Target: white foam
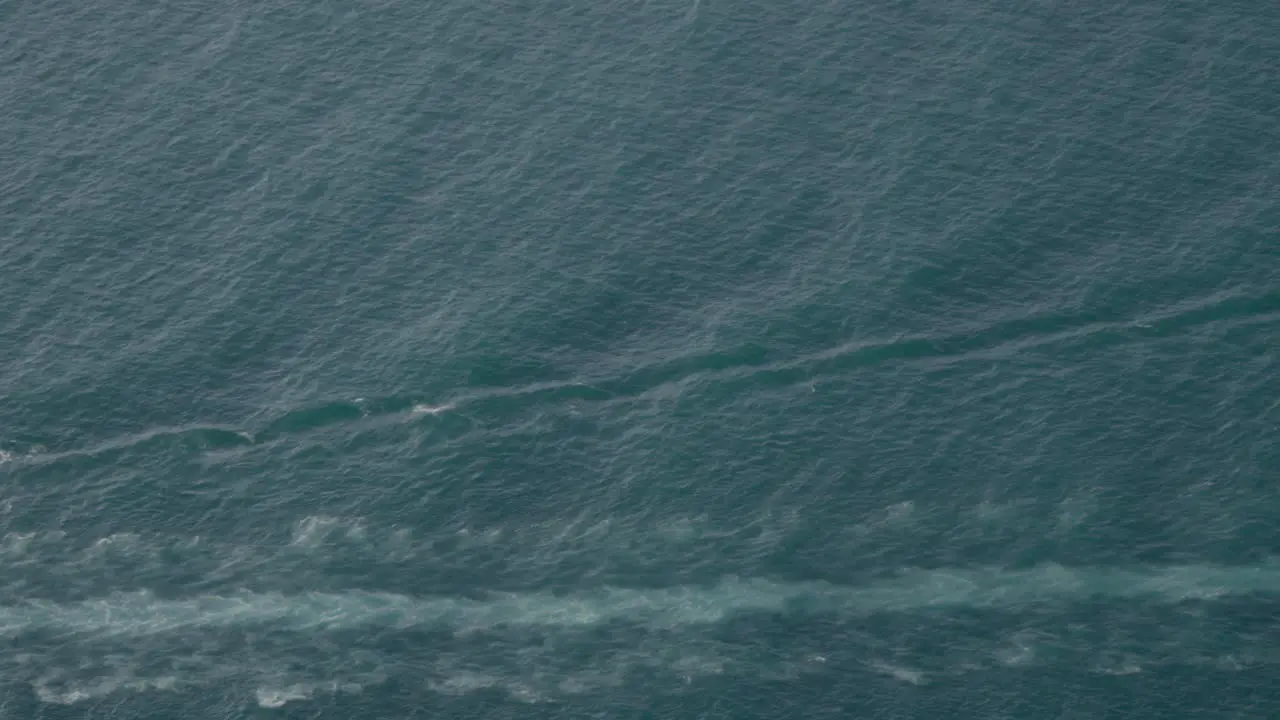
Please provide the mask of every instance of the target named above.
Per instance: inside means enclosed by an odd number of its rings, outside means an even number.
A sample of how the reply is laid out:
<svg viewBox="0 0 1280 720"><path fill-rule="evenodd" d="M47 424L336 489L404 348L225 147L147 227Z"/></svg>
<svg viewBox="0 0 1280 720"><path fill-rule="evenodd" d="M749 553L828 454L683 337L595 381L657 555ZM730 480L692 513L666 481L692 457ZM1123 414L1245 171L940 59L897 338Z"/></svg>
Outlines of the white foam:
<svg viewBox="0 0 1280 720"><path fill-rule="evenodd" d="M912 669L879 661L875 661L868 664L867 666L876 671L890 676L900 681L915 685L922 685L925 681L924 673L918 670Z"/></svg>
<svg viewBox="0 0 1280 720"><path fill-rule="evenodd" d="M267 624L303 632L365 627L436 627L465 631L502 627L588 627L619 620L659 628L715 624L740 613L839 613L908 612L950 607L1013 608L1049 602L1068 602L1100 597L1168 602L1212 599L1255 592L1280 593L1280 563L1240 567L1185 565L1131 569L1044 567L1018 571L969 569L917 571L863 586L842 586L825 583L783 583L761 579L728 579L714 585L643 589L608 587L560 596L538 592L495 594L482 601L450 596L422 597L380 592L247 593L161 600L146 592L118 593L85 602L61 604L40 600L0 607L0 636L12 636L42 628L98 636L144 636L187 629Z"/></svg>
<svg viewBox="0 0 1280 720"><path fill-rule="evenodd" d="M1137 658L1129 654L1118 657L1105 656L1099 660L1094 669L1097 673L1109 675L1128 675L1142 672L1142 667Z"/></svg>
<svg viewBox="0 0 1280 720"><path fill-rule="evenodd" d="M293 530L291 544L298 545L312 545L336 526L340 521L335 518L324 516L308 516L295 523Z"/></svg>
<svg viewBox="0 0 1280 720"><path fill-rule="evenodd" d="M63 686L54 685L47 679L33 683L33 688L39 700L50 704L71 705L90 700L103 697L122 690L142 691L149 690L171 690L178 686L178 679L172 676L153 678L107 677L91 683L70 683Z"/></svg>
<svg viewBox="0 0 1280 720"><path fill-rule="evenodd" d="M415 404L411 410L411 414L415 416L426 414L433 415L437 415L454 409L455 405L452 403L447 403L435 406L424 404Z"/></svg>
<svg viewBox="0 0 1280 720"><path fill-rule="evenodd" d="M123 532L109 535L98 539L85 549L85 557L90 558L99 558L110 553L120 553L125 554L137 551L143 544L141 537L135 533Z"/></svg>
<svg viewBox="0 0 1280 720"><path fill-rule="evenodd" d="M56 690L43 685L37 685L35 689L38 699L48 704L71 705L90 699L95 695L87 691L77 688L66 690Z"/></svg>
<svg viewBox="0 0 1280 720"><path fill-rule="evenodd" d="M313 549L320 547L339 530L346 530L343 534L347 539L356 540L364 538L365 534L365 529L362 522L357 519L344 519L325 516L308 516L294 524L290 545L295 547Z"/></svg>
<svg viewBox="0 0 1280 720"><path fill-rule="evenodd" d="M441 679L428 682L428 686L434 691L444 694L464 694L478 690L497 686L503 683L499 677L481 673L466 671L461 671Z"/></svg>
<svg viewBox="0 0 1280 720"><path fill-rule="evenodd" d="M305 700L311 697L312 689L301 685L293 685L283 688L259 688L255 690L255 697L259 706L265 708L279 708L292 701Z"/></svg>
<svg viewBox="0 0 1280 720"><path fill-rule="evenodd" d="M5 557L11 559L26 554L35 537L35 533L6 533L2 540L0 538L0 557Z"/></svg>

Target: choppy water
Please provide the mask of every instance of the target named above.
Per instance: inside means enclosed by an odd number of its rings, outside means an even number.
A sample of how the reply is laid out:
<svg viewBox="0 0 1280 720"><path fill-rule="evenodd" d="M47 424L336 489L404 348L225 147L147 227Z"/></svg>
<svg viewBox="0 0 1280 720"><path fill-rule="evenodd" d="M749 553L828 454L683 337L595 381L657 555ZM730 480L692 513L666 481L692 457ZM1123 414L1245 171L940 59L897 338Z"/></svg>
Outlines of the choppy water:
<svg viewBox="0 0 1280 720"><path fill-rule="evenodd" d="M139 717L1270 718L1280 713L1280 6L1262 2L596 2L148 3L0 3L0 718Z"/></svg>

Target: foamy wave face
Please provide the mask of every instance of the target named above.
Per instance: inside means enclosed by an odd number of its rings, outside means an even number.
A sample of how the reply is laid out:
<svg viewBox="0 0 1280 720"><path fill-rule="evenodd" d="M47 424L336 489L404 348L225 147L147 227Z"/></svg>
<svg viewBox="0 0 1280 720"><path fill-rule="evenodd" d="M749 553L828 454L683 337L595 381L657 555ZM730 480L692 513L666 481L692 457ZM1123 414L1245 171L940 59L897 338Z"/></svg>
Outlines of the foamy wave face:
<svg viewBox="0 0 1280 720"><path fill-rule="evenodd" d="M922 686L941 676L1048 665L1078 667L1097 674L1130 674L1170 662L1239 671L1275 662L1264 635L1212 611L1218 603L1255 601L1280 593L1280 564L1235 567L1189 565L1120 569L1049 566L1019 571L984 569L915 571L863 586L730 578L715 584L656 588L605 587L568 593L495 593L477 598L366 592L244 593L165 598L148 592L117 593L82 602L16 601L0 607L0 636L12 651L0 656L0 674L31 686L41 701L69 705L120 692L183 692L191 688L237 688L270 709L335 694L351 695L394 678L421 691L446 696L495 691L523 704L644 687L645 693L696 693L700 683L722 675L788 681L814 674L864 674L897 683ZM984 613L997 620L960 629L947 624L946 652L937 652L937 625L953 612Z"/></svg>
<svg viewBox="0 0 1280 720"><path fill-rule="evenodd" d="M0 677L28 685L42 703L75 704L115 694L204 692L212 688L272 708L358 693L391 679L442 697L494 692L520 704L627 691L688 693L719 676L788 681L814 674L864 674L882 681L922 686L943 675L1051 665L1120 676L1171 662L1240 671L1275 661L1264 634L1223 619L1233 606L1280 594L1280 562L1228 567L1207 564L911 570L864 583L788 582L775 578L727 577L715 582L637 588L603 584L564 591L456 592L447 584L438 594L363 590L323 582L331 559L355 552L363 561L421 567L429 561L456 563L515 546L529 559L561 564L579 545L606 553L611 541L637 552L681 551L716 532L696 518L673 519L643 531L631 521L411 533L347 518L310 515L280 529L275 544L249 544L242 538L163 537L126 532L74 540L59 532L5 534L0 540L0 642L12 652L0 653ZM998 619L962 638L950 624L944 631L949 653L937 654L937 624L952 615L978 613ZM911 521L914 508L904 504L887 509L866 532L881 532ZM185 583L148 590L125 590L183 573ZM1080 621L1077 614L1101 606L1110 614ZM1002 617L1017 618L1014 629L1000 631Z"/></svg>
<svg viewBox="0 0 1280 720"><path fill-rule="evenodd" d="M482 600L447 597L415 597L393 593L361 592L284 594L259 592L163 600L147 592L119 593L96 600L67 604L31 600L0 608L0 635L11 636L44 629L94 636L142 636L188 629L267 625L295 631L332 630L367 627L406 628L444 628L461 631L510 626L579 627L619 621L658 628L713 624L743 613L850 613L909 612L938 608L1014 608L1041 603L1068 602L1096 597L1174 602L1210 599L1233 595L1280 592L1280 565L1236 566L1191 565L1129 569L1044 567L1020 571L990 570L918 571L862 587L833 585L825 583L782 583L761 579L729 579L712 586L647 589L603 588L562 596L543 593L496 593Z"/></svg>

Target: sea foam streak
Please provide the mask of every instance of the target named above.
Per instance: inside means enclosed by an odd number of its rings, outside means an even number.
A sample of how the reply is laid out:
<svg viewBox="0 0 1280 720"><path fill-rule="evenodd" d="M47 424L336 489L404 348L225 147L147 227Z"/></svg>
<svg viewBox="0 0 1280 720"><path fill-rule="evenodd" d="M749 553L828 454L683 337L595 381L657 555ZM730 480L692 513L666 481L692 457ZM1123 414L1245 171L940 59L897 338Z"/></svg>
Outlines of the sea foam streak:
<svg viewBox="0 0 1280 720"><path fill-rule="evenodd" d="M824 583L783 583L760 579L727 579L715 585L648 589L604 588L560 596L539 592L494 594L483 600L448 597L424 597L361 591L301 594L250 593L161 600L146 592L120 593L89 601L66 604L32 600L0 607L0 636L11 637L43 629L102 637L151 635L188 629L262 625L284 630L317 631L364 627L441 628L462 631L502 627L583 627L618 621L659 628L714 624L743 613L849 613L904 612L951 608L1015 609L1036 604L1079 601L1094 597L1171 603L1253 593L1280 593L1280 563L1245 566L1185 565L1124 569L1047 566L1018 571L982 569L915 571L863 586L843 586Z"/></svg>

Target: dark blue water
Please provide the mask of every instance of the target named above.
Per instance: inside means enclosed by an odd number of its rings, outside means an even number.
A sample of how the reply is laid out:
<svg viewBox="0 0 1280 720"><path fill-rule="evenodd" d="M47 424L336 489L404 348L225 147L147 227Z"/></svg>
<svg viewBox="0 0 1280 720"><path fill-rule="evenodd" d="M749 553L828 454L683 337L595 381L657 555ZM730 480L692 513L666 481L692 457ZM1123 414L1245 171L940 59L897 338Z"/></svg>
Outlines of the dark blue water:
<svg viewBox="0 0 1280 720"><path fill-rule="evenodd" d="M755 2L457 2L53 3L0 1L0 718L1271 718L1280 714L1280 9L1266 2Z"/></svg>

